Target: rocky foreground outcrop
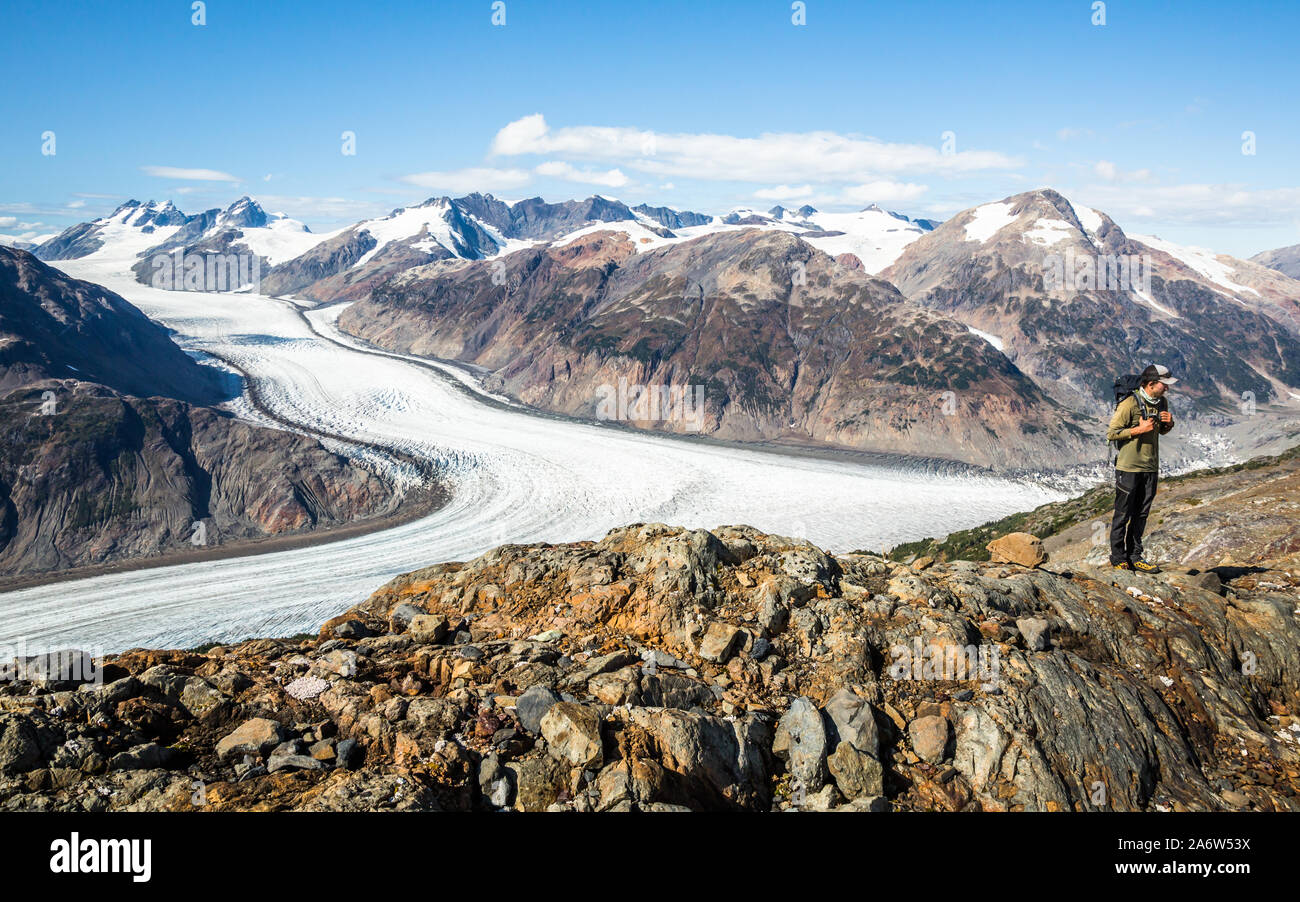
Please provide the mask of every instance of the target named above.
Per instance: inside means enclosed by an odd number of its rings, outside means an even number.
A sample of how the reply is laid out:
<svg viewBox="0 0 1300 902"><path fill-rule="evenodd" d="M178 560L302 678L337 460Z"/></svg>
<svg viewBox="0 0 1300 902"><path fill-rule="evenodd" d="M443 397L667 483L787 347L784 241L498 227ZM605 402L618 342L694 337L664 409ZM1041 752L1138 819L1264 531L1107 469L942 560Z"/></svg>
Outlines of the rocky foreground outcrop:
<svg viewBox="0 0 1300 902"><path fill-rule="evenodd" d="M307 639L264 639L188 652L133 650L103 661L100 684L60 683L47 658L24 662L0 693L0 809L337 810L403 809L648 810L1300 810L1299 571L1269 571L1239 583L1231 573L1118 574L1084 565L1072 572L970 561L909 566L864 553L830 555L810 544L734 526L704 531L637 524L613 531L600 542L498 548L468 563L448 563L405 574Z"/></svg>

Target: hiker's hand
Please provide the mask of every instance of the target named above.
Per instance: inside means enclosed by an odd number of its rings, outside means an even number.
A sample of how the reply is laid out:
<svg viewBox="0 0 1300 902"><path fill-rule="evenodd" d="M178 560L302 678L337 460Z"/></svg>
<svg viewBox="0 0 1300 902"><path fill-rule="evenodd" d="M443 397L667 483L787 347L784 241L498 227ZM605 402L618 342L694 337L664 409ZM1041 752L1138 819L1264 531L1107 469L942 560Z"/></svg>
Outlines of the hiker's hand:
<svg viewBox="0 0 1300 902"><path fill-rule="evenodd" d="M1130 435L1133 436L1144 434L1153 431L1156 422L1152 419L1142 419L1139 425L1130 428Z"/></svg>
<svg viewBox="0 0 1300 902"><path fill-rule="evenodd" d="M1160 421L1165 424L1172 424L1172 415L1170 411L1162 411L1159 413Z"/></svg>

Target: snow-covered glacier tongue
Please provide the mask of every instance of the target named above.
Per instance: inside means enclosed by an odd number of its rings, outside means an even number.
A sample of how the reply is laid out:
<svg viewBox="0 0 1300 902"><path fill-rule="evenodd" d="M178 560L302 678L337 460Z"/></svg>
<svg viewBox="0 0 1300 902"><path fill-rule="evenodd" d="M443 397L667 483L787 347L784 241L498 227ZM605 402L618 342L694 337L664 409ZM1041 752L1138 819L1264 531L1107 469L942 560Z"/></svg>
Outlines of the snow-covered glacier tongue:
<svg viewBox="0 0 1300 902"><path fill-rule="evenodd" d="M165 566L49 584L0 595L0 644L23 640L31 650L78 645L109 653L133 646L188 647L204 642L305 632L364 598L398 573L449 560L465 560L502 543L596 539L615 527L637 522L660 522L704 528L743 522L770 533L806 538L833 551L872 549L928 535L940 535L1066 496L1044 485L770 452L660 436L541 415L477 396L471 380L458 370L368 349L334 330L329 308L307 312L287 301L245 293L219 294L159 290L137 283L122 260L93 256L58 264L71 275L106 285L173 330L181 346L227 359L255 380L262 403L280 419L349 439L386 447L436 463L451 492L448 504L429 516L389 529L328 543L259 555Z"/></svg>

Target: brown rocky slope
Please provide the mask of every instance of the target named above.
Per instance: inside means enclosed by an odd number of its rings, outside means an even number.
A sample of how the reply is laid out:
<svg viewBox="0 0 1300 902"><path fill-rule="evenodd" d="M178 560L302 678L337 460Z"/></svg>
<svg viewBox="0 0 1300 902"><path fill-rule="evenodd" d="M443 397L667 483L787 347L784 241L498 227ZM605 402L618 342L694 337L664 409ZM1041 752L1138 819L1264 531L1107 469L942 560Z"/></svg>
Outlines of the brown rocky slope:
<svg viewBox="0 0 1300 902"><path fill-rule="evenodd" d="M393 513L404 498L390 483L308 436L247 423L221 410L162 397L140 398L119 395L101 385L73 380L46 380L0 397L0 422L5 438L0 444L0 583L76 567L132 560L336 526ZM60 403L54 415L34 415L46 391L56 391Z"/></svg>
<svg viewBox="0 0 1300 902"><path fill-rule="evenodd" d="M339 327L386 349L471 363L492 370L489 386L537 407L585 417L604 418L601 407L618 385L702 388L704 416L659 416L631 399L626 420L636 426L740 440L773 440L949 458L1001 470L1066 466L1097 457L1092 421L1058 405L995 349L953 320L911 304L890 285L839 263L790 234L752 229L714 234L639 254L625 233L602 232L485 261L448 261L408 270L341 312Z"/></svg>
<svg viewBox="0 0 1300 902"><path fill-rule="evenodd" d="M108 658L101 685L56 682L44 660L33 660L0 693L0 808L78 810L470 810L782 810L1300 810L1300 624L1296 611L1300 571L1273 570L1217 585L1180 573L1146 577L1081 566L1068 573L1001 563L958 561L915 568L865 553L831 555L809 544L736 526L705 530L634 524L595 542L502 547L467 563L441 564L399 577L310 638L264 639L188 652L133 651Z"/></svg>
<svg viewBox="0 0 1300 902"><path fill-rule="evenodd" d="M0 247L0 585L37 578L69 568L117 563L251 540L293 535L393 514L409 496L360 463L328 449L316 437L241 421L217 405L242 389L236 379L187 355L162 328L117 294L92 283L72 278L22 251Z"/></svg>

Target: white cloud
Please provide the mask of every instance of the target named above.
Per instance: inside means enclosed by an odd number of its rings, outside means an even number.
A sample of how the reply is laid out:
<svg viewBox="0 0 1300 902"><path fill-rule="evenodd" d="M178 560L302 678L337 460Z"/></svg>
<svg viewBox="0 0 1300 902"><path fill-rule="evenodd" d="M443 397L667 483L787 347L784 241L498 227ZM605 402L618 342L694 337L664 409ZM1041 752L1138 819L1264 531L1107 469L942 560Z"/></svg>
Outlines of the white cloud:
<svg viewBox="0 0 1300 902"><path fill-rule="evenodd" d="M528 170L514 168L504 169L484 167L472 167L453 171L434 171L403 176L399 180L407 184L458 194L474 191L491 191L512 189L530 183L532 176Z"/></svg>
<svg viewBox="0 0 1300 902"><path fill-rule="evenodd" d="M0 216L0 228L16 228L24 232L31 232L51 227L42 222L36 221L24 221L20 220L15 216Z"/></svg>
<svg viewBox="0 0 1300 902"><path fill-rule="evenodd" d="M863 184L846 187L842 193L844 202L857 204L878 203L895 203L915 200L928 190L928 186L921 184L896 182L885 180L879 180Z"/></svg>
<svg viewBox="0 0 1300 902"><path fill-rule="evenodd" d="M314 231L319 231L318 224L341 223L351 224L361 220L385 215L392 211L390 206L377 204L372 201L361 201L349 198L309 196L295 196L260 194L255 198L264 208L283 212L290 217L306 222Z"/></svg>
<svg viewBox="0 0 1300 902"><path fill-rule="evenodd" d="M1152 178L1151 170L1145 169L1123 171L1113 162L1106 160L1099 160L1094 164L1093 171L1097 176L1109 182L1149 182Z"/></svg>
<svg viewBox="0 0 1300 902"><path fill-rule="evenodd" d="M1093 132L1091 129L1070 127L1063 127L1056 132L1057 139L1064 142L1079 138L1092 136Z"/></svg>
<svg viewBox="0 0 1300 902"><path fill-rule="evenodd" d="M539 143L546 140L548 127L542 114L538 113L523 117L508 124L499 130L493 141L490 153L496 155L515 155L525 153L538 152L532 149Z"/></svg>
<svg viewBox="0 0 1300 902"><path fill-rule="evenodd" d="M579 183L600 185L610 187L624 187L631 181L617 168L606 171L581 170L564 161L549 161L536 166L535 171L541 175Z"/></svg>
<svg viewBox="0 0 1300 902"><path fill-rule="evenodd" d="M0 210L10 213L44 216L61 216L66 215L66 209L58 207L47 208L26 202L0 202Z"/></svg>
<svg viewBox="0 0 1300 902"><path fill-rule="evenodd" d="M767 200L795 200L802 199L812 196L813 190L812 185L791 186L783 184L769 188L757 190L753 193L756 198Z"/></svg>
<svg viewBox="0 0 1300 902"><path fill-rule="evenodd" d="M141 170L147 174L155 177L199 181L217 181L237 183L240 179L228 173L209 169L197 169L163 166L141 166Z"/></svg>
<svg viewBox="0 0 1300 902"><path fill-rule="evenodd" d="M1187 184L1162 186L1138 183L1102 184L1076 189L1061 189L1063 193L1111 216L1123 227L1125 217L1149 220L1158 216L1160 223L1191 225L1218 225L1256 227L1292 225L1296 222L1296 210L1300 208L1300 187L1285 187L1266 189L1251 189L1239 184Z"/></svg>
<svg viewBox="0 0 1300 902"><path fill-rule="evenodd" d="M920 172L956 174L1017 168L1023 161L997 152L973 150L944 155L937 146L883 142L874 138L823 131L799 133L767 133L751 138L705 133L658 133L629 127L575 126L551 130L540 113L508 123L496 135L491 146L492 155L548 154L586 160L615 162L658 176L784 184L792 174L811 181L872 181L883 173Z"/></svg>

